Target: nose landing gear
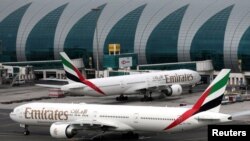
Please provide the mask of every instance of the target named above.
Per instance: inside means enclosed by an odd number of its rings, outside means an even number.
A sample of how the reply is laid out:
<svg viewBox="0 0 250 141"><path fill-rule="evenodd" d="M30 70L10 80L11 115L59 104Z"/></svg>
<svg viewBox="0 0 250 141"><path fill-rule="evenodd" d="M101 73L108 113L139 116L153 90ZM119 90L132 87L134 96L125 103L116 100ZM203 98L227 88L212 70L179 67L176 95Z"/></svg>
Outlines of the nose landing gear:
<svg viewBox="0 0 250 141"><path fill-rule="evenodd" d="M28 129L28 125L22 124L20 124L20 127L24 128L24 130L23 134L25 135L29 135L30 133L30 131Z"/></svg>

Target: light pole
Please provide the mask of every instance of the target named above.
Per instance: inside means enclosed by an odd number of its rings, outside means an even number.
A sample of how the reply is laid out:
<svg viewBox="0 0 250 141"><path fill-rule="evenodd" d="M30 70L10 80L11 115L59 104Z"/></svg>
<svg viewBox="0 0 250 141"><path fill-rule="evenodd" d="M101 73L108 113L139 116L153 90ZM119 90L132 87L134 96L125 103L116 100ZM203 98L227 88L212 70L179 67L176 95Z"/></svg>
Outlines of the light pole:
<svg viewBox="0 0 250 141"><path fill-rule="evenodd" d="M98 33L98 24L97 26L98 22L98 20L97 18L95 25L96 23L95 27L96 31L96 44L97 48L96 61L96 66L97 74L97 78L99 78L99 48ZM98 7L96 8L91 9L91 10L96 12L97 15L100 10L100 8Z"/></svg>

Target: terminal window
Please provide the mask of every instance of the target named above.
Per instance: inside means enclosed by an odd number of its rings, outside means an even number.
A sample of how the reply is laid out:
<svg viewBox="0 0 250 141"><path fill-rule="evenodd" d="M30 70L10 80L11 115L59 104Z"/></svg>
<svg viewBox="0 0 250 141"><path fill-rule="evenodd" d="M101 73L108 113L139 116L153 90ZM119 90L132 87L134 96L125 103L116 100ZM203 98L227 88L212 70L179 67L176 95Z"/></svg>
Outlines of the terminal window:
<svg viewBox="0 0 250 141"><path fill-rule="evenodd" d="M3 47L2 44L2 40L0 40L0 54L2 54Z"/></svg>

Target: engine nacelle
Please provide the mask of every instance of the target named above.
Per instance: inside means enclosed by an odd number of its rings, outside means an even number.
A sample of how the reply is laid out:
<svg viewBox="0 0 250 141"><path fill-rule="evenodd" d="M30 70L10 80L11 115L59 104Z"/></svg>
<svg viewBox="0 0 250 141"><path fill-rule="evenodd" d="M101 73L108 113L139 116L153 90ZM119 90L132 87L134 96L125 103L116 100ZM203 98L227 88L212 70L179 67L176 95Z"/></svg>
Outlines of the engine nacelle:
<svg viewBox="0 0 250 141"><path fill-rule="evenodd" d="M167 96L176 95L180 95L182 93L182 89L181 85L177 84L175 84L171 86L166 89L161 91L163 93Z"/></svg>
<svg viewBox="0 0 250 141"><path fill-rule="evenodd" d="M69 124L57 123L53 123L50 128L50 133L52 137L57 138L71 138L75 135L77 134L77 130L71 125Z"/></svg>

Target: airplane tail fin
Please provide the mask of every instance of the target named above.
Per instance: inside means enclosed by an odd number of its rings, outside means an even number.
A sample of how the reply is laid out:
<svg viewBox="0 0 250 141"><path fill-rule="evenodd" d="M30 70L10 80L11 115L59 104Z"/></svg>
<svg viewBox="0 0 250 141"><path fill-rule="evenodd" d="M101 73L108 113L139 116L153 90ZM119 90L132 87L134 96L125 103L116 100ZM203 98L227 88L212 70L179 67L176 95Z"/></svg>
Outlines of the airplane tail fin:
<svg viewBox="0 0 250 141"><path fill-rule="evenodd" d="M98 93L103 94L101 95L106 95L102 90L90 81L85 78L81 73L74 65L70 59L65 52L60 52L60 54L62 62L66 75L67 78L69 83L76 83L76 82L85 84L86 85L94 90Z"/></svg>
<svg viewBox="0 0 250 141"><path fill-rule="evenodd" d="M223 69L217 76L213 81L203 93L196 103L194 105L192 108L194 110L198 113L204 111L219 112L221 104L224 94L227 84L227 83L229 79L230 69Z"/></svg>
<svg viewBox="0 0 250 141"><path fill-rule="evenodd" d="M70 59L65 52L60 52L60 54L62 62L66 75L67 79L69 83L74 83L78 82L80 83L86 79L87 78L84 78L80 71L75 67L73 63Z"/></svg>
<svg viewBox="0 0 250 141"><path fill-rule="evenodd" d="M171 129L172 128L178 125L190 117L194 115L204 111L219 112L222 100L227 84L229 78L230 70L231 69L223 69L217 76L214 80L203 93L196 103L195 103L193 107L185 112L178 118L165 128L165 130Z"/></svg>

